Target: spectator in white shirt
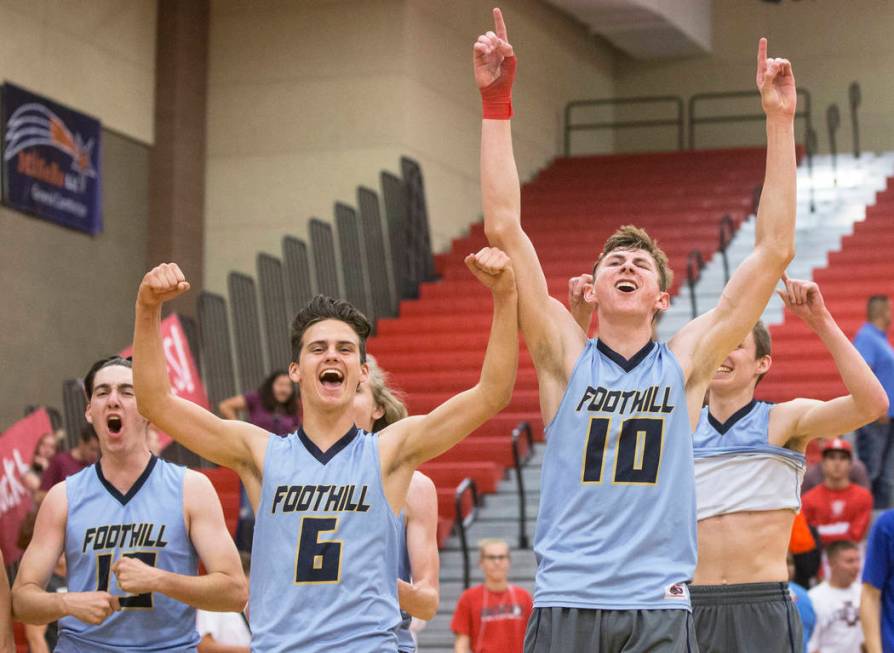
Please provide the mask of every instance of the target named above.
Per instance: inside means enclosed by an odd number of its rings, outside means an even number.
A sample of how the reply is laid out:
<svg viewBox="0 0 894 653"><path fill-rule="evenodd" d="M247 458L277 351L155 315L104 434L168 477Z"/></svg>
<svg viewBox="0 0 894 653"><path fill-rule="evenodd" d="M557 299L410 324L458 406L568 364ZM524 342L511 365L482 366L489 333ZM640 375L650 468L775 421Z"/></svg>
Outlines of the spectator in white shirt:
<svg viewBox="0 0 894 653"><path fill-rule="evenodd" d="M828 545L826 549L830 571L828 579L808 592L816 614L816 627L808 645L808 653L860 653L863 640L863 634L859 618L861 586L858 580L861 564L861 555L859 547L851 541L837 541Z"/></svg>
<svg viewBox="0 0 894 653"><path fill-rule="evenodd" d="M198 653L250 653L251 634L245 613L229 612L216 612L197 610L197 630L201 639L198 646ZM250 555L246 552L240 552L244 572L248 578L250 568Z"/></svg>

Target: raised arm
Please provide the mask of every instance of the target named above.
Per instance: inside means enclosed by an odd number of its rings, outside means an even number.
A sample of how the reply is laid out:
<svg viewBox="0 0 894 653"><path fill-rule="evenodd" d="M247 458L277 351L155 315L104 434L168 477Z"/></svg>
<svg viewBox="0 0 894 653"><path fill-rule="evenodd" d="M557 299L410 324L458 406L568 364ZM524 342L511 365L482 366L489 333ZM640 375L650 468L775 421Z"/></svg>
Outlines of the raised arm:
<svg viewBox="0 0 894 653"><path fill-rule="evenodd" d="M439 603L439 557L437 545L437 530L438 514L437 491L431 479L419 472L414 472L407 495L406 512L406 539L410 565L411 583L398 579L398 596L401 609L415 617L427 621L435 616Z"/></svg>
<svg viewBox="0 0 894 653"><path fill-rule="evenodd" d="M516 60L500 9L494 9L495 32L488 32L479 37L473 48L475 79L482 95L483 109L481 148L481 190L486 234L491 244L504 250L512 260L518 288L520 324L526 343L540 374L547 372L564 382L583 346L585 338L561 302L549 296L546 279L532 243L520 225L520 185L513 152L510 117L512 113L511 92L516 66Z"/></svg>
<svg viewBox="0 0 894 653"><path fill-rule="evenodd" d="M688 324L670 340L670 346L682 364L688 381L693 380L706 385L721 362L746 336L756 323L771 297L777 282L794 255L794 234L796 211L796 163L794 133L794 116L796 108L796 87L790 63L784 59L768 59L766 55L767 39L760 39L758 51L756 78L766 119L767 149L765 178L757 216L755 249L736 270L724 289L716 307Z"/></svg>
<svg viewBox="0 0 894 653"><path fill-rule="evenodd" d="M43 501L37 515L32 540L21 561L12 592L13 614L20 621L33 624L45 624L56 621L65 616L72 616L88 624L100 624L113 612L119 609L118 599L105 591L50 593L45 589L63 549L67 515L66 485L63 481L52 488Z"/></svg>
<svg viewBox="0 0 894 653"><path fill-rule="evenodd" d="M410 479L409 474L420 464L446 451L505 407L510 401L515 380L518 359L517 308L516 290L509 258L501 251L494 248L483 248L479 253L466 257L466 263L476 278L492 291L494 306L492 326L479 380L475 386L452 397L426 415L410 417L395 423L383 430L379 439L387 485L391 474L399 472L406 476L402 488L399 483L388 496L393 506L402 505Z"/></svg>
<svg viewBox="0 0 894 653"><path fill-rule="evenodd" d="M594 305L586 301L587 292L592 289L594 279L592 274L585 273L581 275L573 277L569 279L569 311L577 324L585 334L588 334L593 314L595 309Z"/></svg>
<svg viewBox="0 0 894 653"><path fill-rule="evenodd" d="M774 407L771 420L779 423L787 444L798 450L804 450L809 440L822 436L834 436L851 431L877 419L888 411L888 400L884 389L863 358L839 327L825 305L820 289L815 282L789 279L784 275L785 291L778 293L788 309L805 322L822 341L832 356L842 380L848 391L848 395L825 401L810 399L796 399ZM775 424L771 423L771 432L775 431Z"/></svg>
<svg viewBox="0 0 894 653"><path fill-rule="evenodd" d="M171 393L160 331L162 305L187 291L189 284L176 263L158 265L146 274L140 286L136 303L133 351L134 387L139 411L143 416L184 446L210 461L234 469L246 481L252 478L259 479L268 435L264 431L246 422L221 419L193 402L177 397Z"/></svg>
<svg viewBox="0 0 894 653"><path fill-rule="evenodd" d="M204 575L191 575L179 574L148 565L134 557L122 556L112 565L119 587L130 594L159 593L196 608L209 611L241 612L247 600L248 590L237 549L226 527L222 508L218 497L209 479L200 473L188 469L184 479L184 508L189 526L189 537L206 571Z"/></svg>

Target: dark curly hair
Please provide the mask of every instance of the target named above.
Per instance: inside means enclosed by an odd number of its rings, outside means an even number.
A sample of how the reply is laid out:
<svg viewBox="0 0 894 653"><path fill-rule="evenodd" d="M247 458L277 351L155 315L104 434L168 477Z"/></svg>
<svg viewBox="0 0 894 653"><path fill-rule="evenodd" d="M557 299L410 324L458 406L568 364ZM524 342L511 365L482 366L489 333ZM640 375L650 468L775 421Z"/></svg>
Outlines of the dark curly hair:
<svg viewBox="0 0 894 653"><path fill-rule="evenodd" d="M300 310L294 319L291 328L291 340L292 362L298 362L302 346L303 334L313 325L324 320L331 319L342 321L349 325L359 337L360 360L362 364L366 362L366 342L371 330L371 325L367 318L350 303L340 299L335 299L322 295L317 295Z"/></svg>

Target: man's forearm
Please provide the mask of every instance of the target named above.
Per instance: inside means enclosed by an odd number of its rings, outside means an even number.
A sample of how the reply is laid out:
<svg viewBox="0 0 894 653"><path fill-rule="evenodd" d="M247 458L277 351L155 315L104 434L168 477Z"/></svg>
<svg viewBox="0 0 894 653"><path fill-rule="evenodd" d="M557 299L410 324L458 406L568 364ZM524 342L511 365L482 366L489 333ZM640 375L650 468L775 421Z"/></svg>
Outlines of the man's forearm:
<svg viewBox="0 0 894 653"><path fill-rule="evenodd" d="M437 589L426 584L412 584L398 579L398 595L400 608L412 616L427 621L433 618L437 611L439 600L439 593Z"/></svg>
<svg viewBox="0 0 894 653"><path fill-rule="evenodd" d="M34 584L26 584L16 588L12 595L12 615L20 621L31 624L47 624L58 620L68 614L65 606L63 593L50 593Z"/></svg>
<svg viewBox="0 0 894 653"><path fill-rule="evenodd" d="M760 200L756 225L756 248L766 248L779 251L789 257L794 250L794 231L796 215L796 181L797 169L793 119L769 116L766 123L767 147L765 178Z"/></svg>
<svg viewBox="0 0 894 653"><path fill-rule="evenodd" d="M165 571L159 575L157 586L154 590L190 606L207 611L228 612L241 612L245 606L244 583L240 580L221 572L212 572L198 576L184 575Z"/></svg>
<svg viewBox="0 0 894 653"><path fill-rule="evenodd" d="M499 233L506 228L520 224L520 184L512 147L511 124L509 120L490 120L484 119L482 123L481 152L480 156L482 205L485 219L485 231L491 244L500 247L504 247Z"/></svg>
<svg viewBox="0 0 894 653"><path fill-rule="evenodd" d="M883 653L880 624L880 591L864 583L861 595L860 612L860 619L862 626L865 646L867 653Z"/></svg>
<svg viewBox="0 0 894 653"><path fill-rule="evenodd" d="M160 329L161 313L161 305L150 307L137 302L135 312L133 355L136 362L133 370L135 394L141 414L152 420L156 402L167 397L170 393L170 388Z"/></svg>
<svg viewBox="0 0 894 653"><path fill-rule="evenodd" d="M815 324L810 325L832 356L841 378L855 403L867 416L867 421L873 420L886 411L888 401L886 393L873 372L853 345L840 328L831 315L827 313L826 317Z"/></svg>
<svg viewBox="0 0 894 653"><path fill-rule="evenodd" d="M517 295L514 289L494 294L494 312L490 336L481 372L479 387L486 388L485 398L492 400L502 408L510 401L517 371L519 346L518 341L518 324Z"/></svg>

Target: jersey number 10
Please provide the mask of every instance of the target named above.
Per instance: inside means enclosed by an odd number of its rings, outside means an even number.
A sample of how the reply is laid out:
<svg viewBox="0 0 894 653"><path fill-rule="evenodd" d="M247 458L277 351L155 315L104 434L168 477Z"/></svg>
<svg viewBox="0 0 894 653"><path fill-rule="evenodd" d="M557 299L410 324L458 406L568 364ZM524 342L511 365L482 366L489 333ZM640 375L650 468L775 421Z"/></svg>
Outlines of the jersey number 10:
<svg viewBox="0 0 894 653"><path fill-rule="evenodd" d="M97 591L108 592L113 554L99 554L96 561L97 567ZM119 604L122 609L153 609L152 593L139 594L119 597ZM150 566L156 567L157 552L139 551L135 552L122 553L122 557L129 557L137 559Z"/></svg>
<svg viewBox="0 0 894 653"><path fill-rule="evenodd" d="M657 481L663 447L664 419L635 417L626 419L622 422L615 449L612 483L619 485L654 485ZM593 417L590 422L583 459L581 478L582 483L598 484L602 482L603 470L611 425L611 418Z"/></svg>

